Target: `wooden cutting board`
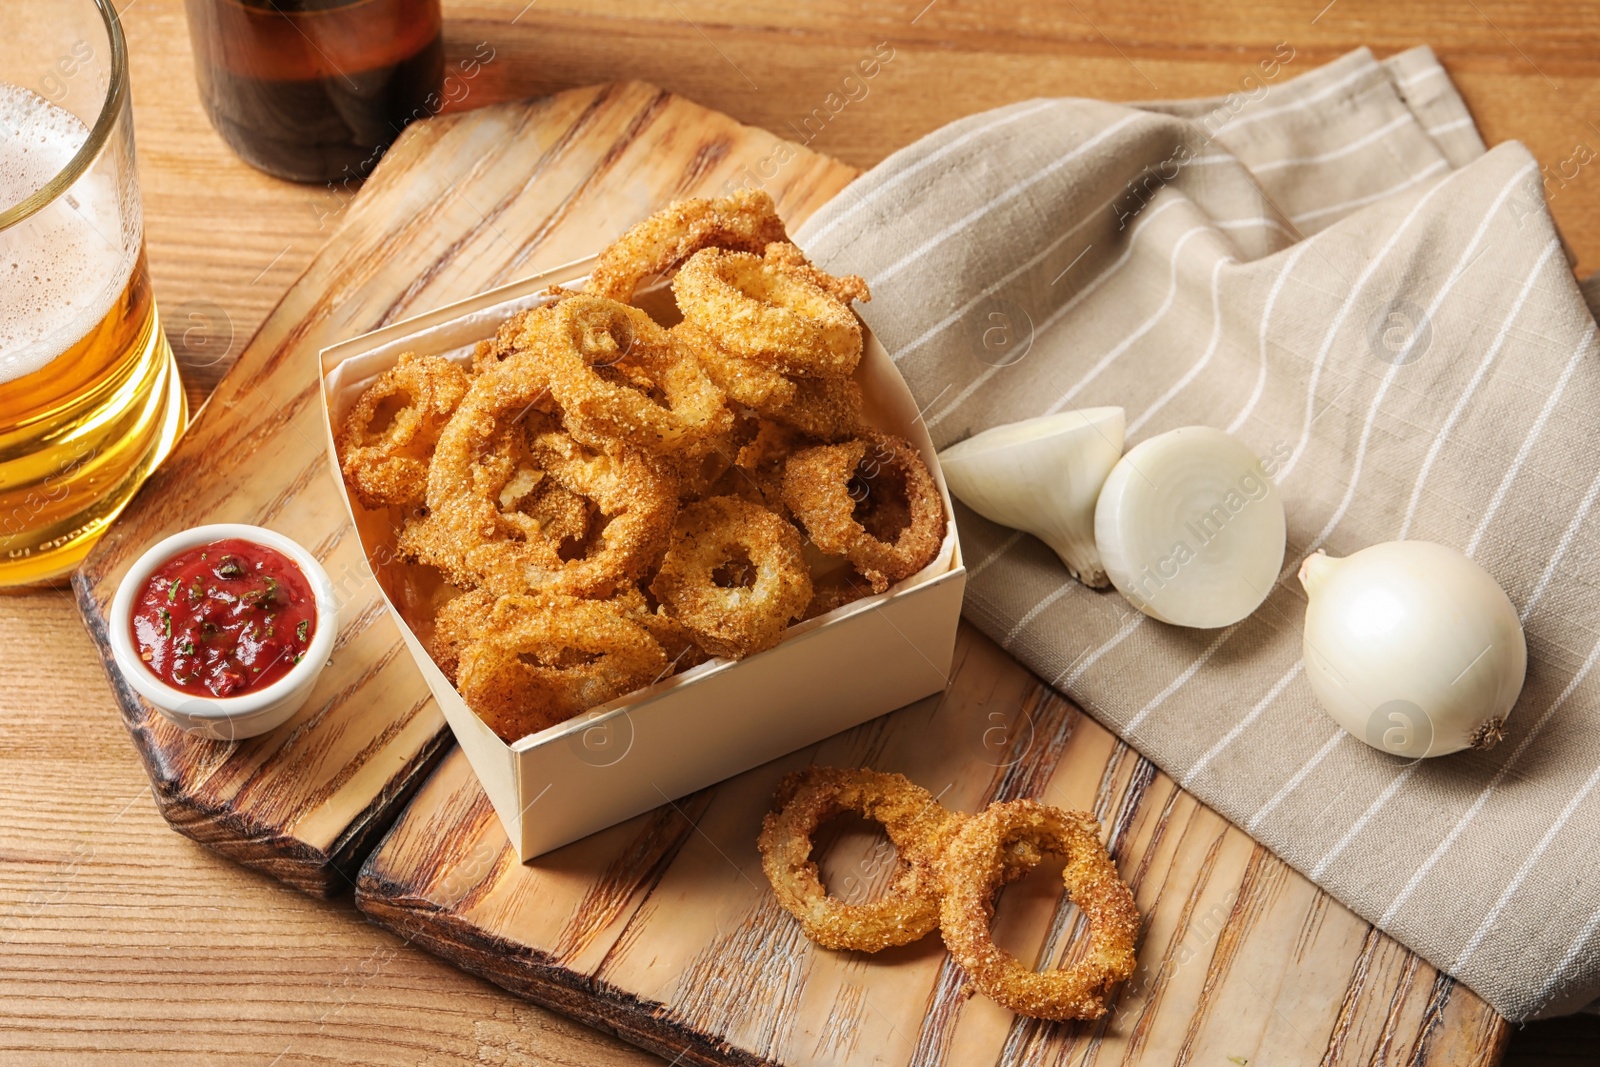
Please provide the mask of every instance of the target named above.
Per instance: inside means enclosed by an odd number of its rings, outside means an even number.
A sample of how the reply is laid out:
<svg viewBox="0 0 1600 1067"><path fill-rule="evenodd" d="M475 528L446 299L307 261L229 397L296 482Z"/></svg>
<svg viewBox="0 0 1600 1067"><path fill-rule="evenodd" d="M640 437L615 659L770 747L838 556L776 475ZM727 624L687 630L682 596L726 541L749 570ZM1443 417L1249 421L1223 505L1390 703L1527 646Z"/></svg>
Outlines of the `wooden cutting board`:
<svg viewBox="0 0 1600 1067"><path fill-rule="evenodd" d="M317 372L318 352L333 343L593 253L652 210L684 196L721 194L742 172L771 175L766 184L786 218L797 223L849 183L854 169L655 88L638 83L601 86L439 118L410 128L349 208L339 229L265 322L165 465L103 539L74 580L78 600L163 813L173 828L230 857L318 896L347 890L366 853L451 742L442 716L389 620L338 497L327 457ZM161 717L123 684L112 664L104 617L120 577L146 547L171 532L211 521L265 525L296 539L319 557L341 594L340 629L331 663L303 712L269 735L230 745L192 738Z"/></svg>
<svg viewBox="0 0 1600 1067"><path fill-rule="evenodd" d="M247 521L277 528L312 548L342 590L341 627L333 661L306 710L275 733L235 745L194 740L174 729L110 676L164 814L178 831L315 895L335 894L360 873L357 902L375 922L524 996L591 1022L682 1063L1061 1063L1354 1064L1493 1065L1509 1030L1480 1000L1365 924L1190 797L982 638L966 630L949 692L520 866L379 601L343 516L324 452L314 361L322 346L592 252L651 210L680 196L716 194L743 175L763 175L786 218L797 224L851 180L852 169L643 84L605 86L453 116L412 127L346 213L342 226L262 328L172 458L91 557L75 584L86 621L109 665L104 613L118 578L144 546L171 531L208 521ZM1139 971L1101 1024L1045 1025L1015 1019L981 997L968 1000L936 937L870 958L816 950L773 903L754 852L755 831L779 774L810 761L901 769L967 811L998 797L1031 796L1099 812L1148 923ZM1027 958L1055 961L1072 951L1072 911L1044 872L1006 890L997 924L1001 943ZM843 893L869 893L892 869L871 828L843 825L823 837L830 884Z"/></svg>
<svg viewBox="0 0 1600 1067"><path fill-rule="evenodd" d="M1510 1029L1482 1000L1367 924L1204 806L969 627L963 627L951 688L934 697L520 866L466 761L457 751L433 775L360 875L357 906L404 938L527 998L617 1034L678 1064L889 1065L1251 1065L1463 1067L1498 1063ZM809 763L899 770L934 791L949 808L974 812L993 800L1027 796L1097 814L1146 922L1138 967L1106 1018L1094 1023L1041 1023L1014 1016L981 996L963 997L963 980L936 936L874 955L827 952L808 942L768 889L754 841L779 776ZM1073 958L1076 909L1063 901L1057 865L1003 891L996 919L997 942L1027 961L1059 966ZM883 887L894 869L881 837L860 823L820 839L826 885L855 900Z"/></svg>

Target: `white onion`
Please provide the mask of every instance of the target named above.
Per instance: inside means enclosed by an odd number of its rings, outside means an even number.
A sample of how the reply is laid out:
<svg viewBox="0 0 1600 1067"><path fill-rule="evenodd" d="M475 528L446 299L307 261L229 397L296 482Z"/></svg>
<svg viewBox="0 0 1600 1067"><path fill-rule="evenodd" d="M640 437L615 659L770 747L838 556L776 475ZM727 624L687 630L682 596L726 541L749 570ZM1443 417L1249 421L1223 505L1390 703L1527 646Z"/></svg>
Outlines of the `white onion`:
<svg viewBox="0 0 1600 1067"><path fill-rule="evenodd" d="M1378 544L1341 559L1318 553L1304 560L1299 577L1309 597L1304 630L1304 656L1307 675L1319 703L1345 730L1377 749L1408 758L1435 756L1470 748L1485 749L1496 743L1524 682L1527 659L1525 640L1517 612L1502 589L1482 567L1453 548L1422 540Z"/></svg>
<svg viewBox="0 0 1600 1067"><path fill-rule="evenodd" d="M1110 582L1136 607L1151 617L1177 625L1205 628L1225 627L1246 618L1266 597L1277 578L1285 550L1285 520L1281 499L1257 456L1239 440L1219 430L1198 426L1169 431L1130 449L1105 480L1095 512L1095 539Z"/></svg>
<svg viewBox="0 0 1600 1067"><path fill-rule="evenodd" d="M1121 407L1102 407L1035 418L990 429L944 450L938 457L950 491L967 506L992 521L1033 534L1053 549L1075 578L1094 588L1109 584L1095 546L1094 511L1101 487L1122 452L1125 416Z"/></svg>

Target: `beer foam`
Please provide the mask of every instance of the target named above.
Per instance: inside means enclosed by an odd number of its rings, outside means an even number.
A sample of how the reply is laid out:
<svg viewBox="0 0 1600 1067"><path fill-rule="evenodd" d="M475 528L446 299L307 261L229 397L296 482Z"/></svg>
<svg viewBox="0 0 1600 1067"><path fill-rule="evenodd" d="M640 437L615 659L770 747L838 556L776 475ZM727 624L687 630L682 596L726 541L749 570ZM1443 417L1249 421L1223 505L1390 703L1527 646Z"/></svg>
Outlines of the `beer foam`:
<svg viewBox="0 0 1600 1067"><path fill-rule="evenodd" d="M87 174L44 209L0 233L0 384L40 370L87 335L109 312L126 285L138 255L140 242L123 240L124 229L116 186L104 169ZM0 81L0 205L11 207L35 193L66 167L91 133L81 119L26 89Z"/></svg>

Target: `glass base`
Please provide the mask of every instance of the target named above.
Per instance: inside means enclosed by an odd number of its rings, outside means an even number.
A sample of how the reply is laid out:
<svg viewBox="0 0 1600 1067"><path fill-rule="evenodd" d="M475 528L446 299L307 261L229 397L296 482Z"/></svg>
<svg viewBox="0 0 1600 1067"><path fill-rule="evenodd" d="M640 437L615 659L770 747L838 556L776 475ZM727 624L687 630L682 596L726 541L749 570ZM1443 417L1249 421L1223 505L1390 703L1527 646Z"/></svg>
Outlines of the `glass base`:
<svg viewBox="0 0 1600 1067"><path fill-rule="evenodd" d="M56 426L38 450L10 463L0 456L0 487L6 487L13 465L34 468L47 464L55 473L0 495L7 505L0 528L0 593L60 583L80 564L106 529L172 449L188 424L188 409L176 362L156 315L152 313L149 331L135 360L135 371L106 403L69 426Z"/></svg>

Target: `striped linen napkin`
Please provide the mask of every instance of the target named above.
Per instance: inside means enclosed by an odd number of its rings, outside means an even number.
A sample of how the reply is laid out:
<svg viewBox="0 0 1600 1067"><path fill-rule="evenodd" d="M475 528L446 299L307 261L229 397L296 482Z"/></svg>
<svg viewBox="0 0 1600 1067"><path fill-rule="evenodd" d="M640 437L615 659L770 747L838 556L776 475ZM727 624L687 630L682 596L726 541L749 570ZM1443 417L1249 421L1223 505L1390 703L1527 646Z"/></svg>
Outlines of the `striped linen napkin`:
<svg viewBox="0 0 1600 1067"><path fill-rule="evenodd" d="M1264 606L1242 624L1216 632L1175 628L1134 613L1120 596L1080 587L1042 543L960 510L970 620L1196 794L1361 915L1474 989L1511 1020L1574 1011L1600 996L1600 889L1594 843L1600 828L1600 610L1595 588L1600 552L1600 458L1592 423L1600 405L1596 326L1544 202L1539 165L1518 142L1487 149L1446 73L1426 47L1379 62L1365 49L1297 77L1293 49L1280 45L1225 99L1123 105L1079 99L1032 100L955 122L889 158L811 219L797 237L825 268L866 275L875 295L865 314L911 384L940 448L990 426L1063 409L1115 404L1128 410L1129 445L1185 424L1224 427L1276 464L1290 527L1284 573ZM1349 737L1318 709L1300 665L1305 597L1293 575L1299 560L1319 547L1337 555L1398 538L1430 539L1461 548L1495 575L1523 616L1531 656L1525 689L1498 748L1407 764Z"/></svg>

